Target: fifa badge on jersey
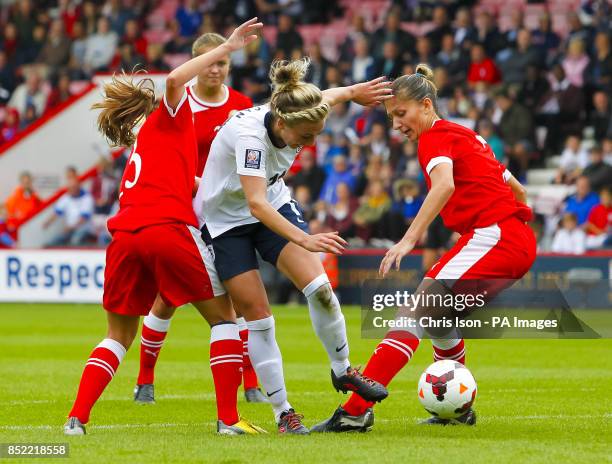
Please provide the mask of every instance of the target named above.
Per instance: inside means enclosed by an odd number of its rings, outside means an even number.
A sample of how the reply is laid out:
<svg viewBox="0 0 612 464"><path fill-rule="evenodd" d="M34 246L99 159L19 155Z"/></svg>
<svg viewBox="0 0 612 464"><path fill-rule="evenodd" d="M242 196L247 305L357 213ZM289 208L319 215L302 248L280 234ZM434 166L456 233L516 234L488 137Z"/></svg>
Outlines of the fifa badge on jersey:
<svg viewBox="0 0 612 464"><path fill-rule="evenodd" d="M244 168L258 169L260 168L262 151L254 149L246 149L245 162Z"/></svg>

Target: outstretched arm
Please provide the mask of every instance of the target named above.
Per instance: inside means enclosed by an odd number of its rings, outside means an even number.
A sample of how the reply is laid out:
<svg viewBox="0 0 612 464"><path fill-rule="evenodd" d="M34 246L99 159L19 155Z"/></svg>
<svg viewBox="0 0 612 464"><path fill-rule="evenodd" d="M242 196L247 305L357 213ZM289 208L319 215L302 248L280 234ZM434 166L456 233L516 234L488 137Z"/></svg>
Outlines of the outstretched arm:
<svg viewBox="0 0 612 464"><path fill-rule="evenodd" d="M386 275L393 265L399 270L401 259L412 250L431 223L444 207L454 192L453 169L452 165L447 163L441 163L433 168L430 174L431 184L431 188L416 216L403 238L387 252L380 265L379 272L382 277Z"/></svg>
<svg viewBox="0 0 612 464"><path fill-rule="evenodd" d="M327 252L337 254L341 254L347 244L336 232L330 233L324 233L313 235L309 235L293 224L280 214L268 201L266 196L267 190L266 179L261 177L240 175L240 180L252 215L271 230L279 235L309 251L316 252Z"/></svg>
<svg viewBox="0 0 612 464"><path fill-rule="evenodd" d="M173 108L176 108L184 94L185 90L184 86L192 79L198 75L204 68L217 61L224 56L243 47L258 38L255 32L263 27L263 23L257 22L257 18L252 18L235 29L227 41L210 51L201 55L191 59L170 72L166 80L166 89L165 94L168 105Z"/></svg>
<svg viewBox="0 0 612 464"><path fill-rule="evenodd" d="M387 81L385 77L379 77L370 81L345 87L331 88L323 91L323 100L331 106L341 103L352 101L364 106L369 106L376 105L392 97L391 82Z"/></svg>

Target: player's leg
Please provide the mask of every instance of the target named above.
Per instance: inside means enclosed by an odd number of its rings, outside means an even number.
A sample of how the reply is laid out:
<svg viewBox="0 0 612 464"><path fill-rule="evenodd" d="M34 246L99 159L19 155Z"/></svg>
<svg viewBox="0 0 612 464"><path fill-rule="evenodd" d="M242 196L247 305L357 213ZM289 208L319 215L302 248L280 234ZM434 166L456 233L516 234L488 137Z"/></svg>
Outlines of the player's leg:
<svg viewBox="0 0 612 464"><path fill-rule="evenodd" d="M244 420L240 419L237 406L237 392L242 379L241 367L243 360L243 347L231 302L226 293L209 300L195 302L191 302L211 326L210 349L210 364L215 388L218 420L217 425L217 432L221 434L252 434L264 432L263 430Z"/></svg>
<svg viewBox="0 0 612 464"><path fill-rule="evenodd" d="M252 403L268 403L269 401L259 387L257 376L249 355L248 348L248 329L246 321L241 312L236 307L235 309L237 316L237 322L239 330L239 335L243 345L242 382L246 401Z"/></svg>
<svg viewBox="0 0 612 464"><path fill-rule="evenodd" d="M139 316L129 316L107 312L108 320L108 335L94 349L88 359L81 377L76 399L71 410L68 415L69 419L64 428L64 432L69 435L80 435L85 434L84 424L88 422L92 408L108 384L112 379L127 350L130 346L138 330Z"/></svg>
<svg viewBox="0 0 612 464"><path fill-rule="evenodd" d="M307 429L301 424L301 416L297 415L288 401L282 362L282 356L275 337L275 321L271 312L263 283L257 270L249 270L224 281L225 286L234 303L241 308L246 321L249 332L249 354L256 372L262 384L273 409L280 433L309 433Z"/></svg>
<svg viewBox="0 0 612 464"><path fill-rule="evenodd" d="M156 299L148 315L144 317L142 326L140 352L140 366L137 380L137 384L134 390L134 399L137 403L144 404L152 404L155 402L154 397L154 370L159 357L160 352L168 332L171 319L175 311L175 307L168 306L158 294Z"/></svg>
<svg viewBox="0 0 612 464"><path fill-rule="evenodd" d="M243 344L243 359L242 370L243 386L247 402L262 403L267 403L268 401L266 397L259 388L257 376L252 364L248 351L248 327L240 309L232 301L235 312L236 312L240 338ZM203 240L208 247L213 247L212 243L212 239L206 227L203 227L201 231Z"/></svg>
<svg viewBox="0 0 612 464"><path fill-rule="evenodd" d="M383 386L361 374L358 370L351 368L349 357L349 348L346 330L346 323L338 299L333 290L318 255L310 252L292 243L288 243L282 249L276 262L277 268L291 280L297 288L301 289L307 300L309 309L309 313L314 330L327 352L331 364L332 376L332 382L336 390L349 391L357 391L363 396L373 401L380 401L387 396L387 391Z"/></svg>
<svg viewBox="0 0 612 464"><path fill-rule="evenodd" d="M158 290L155 277L150 268L145 257L148 253L147 228L137 233L116 232L111 243L107 249L104 285L103 305L107 312L108 324L107 337L94 349L87 362L81 378L76 400L69 414L69 419L64 429L66 434L74 435L86 433L83 424L88 422L91 409L115 373L127 350L130 346L138 330L139 316L144 316L153 303Z"/></svg>
<svg viewBox="0 0 612 464"><path fill-rule="evenodd" d="M281 433L308 433L308 429L301 424L301 416L296 413L288 402L282 363L282 357L275 336L275 322L271 312L265 289L258 271L258 265L253 238L260 226L258 223L234 228L213 239L212 244L215 256L215 267L234 305L240 309L247 323L249 334L249 356L270 402Z"/></svg>

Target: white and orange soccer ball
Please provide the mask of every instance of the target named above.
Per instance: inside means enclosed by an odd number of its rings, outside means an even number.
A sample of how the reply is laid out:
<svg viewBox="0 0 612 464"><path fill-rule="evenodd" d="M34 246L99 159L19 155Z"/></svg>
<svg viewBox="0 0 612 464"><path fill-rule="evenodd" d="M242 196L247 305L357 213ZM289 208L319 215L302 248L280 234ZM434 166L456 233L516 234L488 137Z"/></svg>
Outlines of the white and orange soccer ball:
<svg viewBox="0 0 612 464"><path fill-rule="evenodd" d="M453 419L463 415L472 405L477 395L477 384L471 373L463 364L450 360L436 361L428 367L421 376L418 385L418 396L421 403L429 413L442 419Z"/></svg>

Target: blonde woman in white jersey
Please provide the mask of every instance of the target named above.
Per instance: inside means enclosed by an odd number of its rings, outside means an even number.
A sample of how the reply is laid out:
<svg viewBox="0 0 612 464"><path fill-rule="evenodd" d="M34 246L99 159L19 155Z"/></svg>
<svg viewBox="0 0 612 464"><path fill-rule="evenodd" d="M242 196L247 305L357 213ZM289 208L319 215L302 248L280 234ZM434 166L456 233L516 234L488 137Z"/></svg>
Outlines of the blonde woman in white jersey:
<svg viewBox="0 0 612 464"><path fill-rule="evenodd" d="M355 391L371 401L380 401L388 395L382 384L371 381L350 366L345 323L339 304L316 252L342 253L346 243L337 233L308 234L307 225L283 180L283 176L292 164L301 146L313 144L317 135L322 131L331 107L336 104L352 101L364 105L374 105L386 100L389 94L389 84L383 77L364 83L322 91L314 85L302 81L310 61L303 59L290 62L274 62L270 72L273 90L269 104L241 111L226 122L214 139L195 203L203 206L200 222L205 240L212 244L219 275L236 306L241 308L249 329L249 353L253 365L274 410L279 432L301 434L309 432L288 402L283 373L281 354L275 339L275 324L258 269L256 251L285 275L304 293L315 332L327 351L332 366L332 382L336 390Z"/></svg>

